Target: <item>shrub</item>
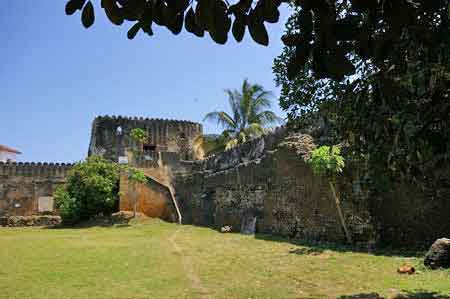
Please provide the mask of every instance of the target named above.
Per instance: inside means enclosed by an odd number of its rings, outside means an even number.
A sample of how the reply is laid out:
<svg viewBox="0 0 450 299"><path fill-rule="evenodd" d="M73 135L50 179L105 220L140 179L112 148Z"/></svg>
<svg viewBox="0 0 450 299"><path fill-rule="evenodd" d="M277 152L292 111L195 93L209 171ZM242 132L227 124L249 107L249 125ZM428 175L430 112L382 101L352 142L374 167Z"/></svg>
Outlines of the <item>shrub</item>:
<svg viewBox="0 0 450 299"><path fill-rule="evenodd" d="M80 211L79 205L77 205L77 201L75 198L71 198L65 186L61 186L56 189L55 196L56 205L59 210L60 215L62 220L65 224L72 224L76 223L79 219Z"/></svg>
<svg viewBox="0 0 450 299"><path fill-rule="evenodd" d="M109 215L118 209L120 165L110 162L99 156L91 156L86 161L77 163L70 172L68 177L67 184L63 187L58 188L55 194L56 205L60 212L63 223L68 224L73 224L83 220L87 220L94 216L102 214Z"/></svg>

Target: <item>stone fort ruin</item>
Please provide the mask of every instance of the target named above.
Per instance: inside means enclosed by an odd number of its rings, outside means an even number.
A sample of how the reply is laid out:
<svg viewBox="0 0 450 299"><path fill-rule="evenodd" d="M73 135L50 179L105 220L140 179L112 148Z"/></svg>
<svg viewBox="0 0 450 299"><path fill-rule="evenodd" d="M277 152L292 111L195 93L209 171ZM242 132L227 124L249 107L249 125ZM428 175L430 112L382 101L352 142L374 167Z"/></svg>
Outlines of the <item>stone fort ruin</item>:
<svg viewBox="0 0 450 299"><path fill-rule="evenodd" d="M127 157L131 149L137 149L138 145L131 139L130 134L131 130L135 128L140 128L146 131L148 138L147 143L143 145L143 152L150 154L160 152L173 153L177 153L180 159L187 160L194 160L193 142L195 138L202 134L202 125L194 122L186 121L158 119L121 117L121 116L103 117L99 116L93 121L89 151L88 155L101 155L113 161L118 161L119 157Z"/></svg>
<svg viewBox="0 0 450 299"><path fill-rule="evenodd" d="M285 128L279 128L234 148L206 158L201 157L194 149L194 139L202 133L202 126L195 122L156 119L101 116L93 120L89 154L101 155L113 161L126 162L144 171L148 179L147 183L134 190L129 186L126 176L122 176L120 182L120 210L132 211L132 196L137 196L138 210L147 215L185 224L203 225L218 228L229 226L232 231L248 233L267 233L314 241L345 242L345 236L329 186L323 178L314 176L304 160L315 144L310 131L291 132ZM360 178L360 166L349 163L337 184L344 218L354 243L367 244L382 242L401 245L426 244L449 232L450 188L446 189L433 199L417 186L400 184L382 196L383 200L371 198ZM71 164L23 163L0 163L0 216L55 214L52 196L56 187L64 183ZM143 128L150 138L142 147L129 138L132 128ZM443 178L450 178L450 172L439 174Z"/></svg>

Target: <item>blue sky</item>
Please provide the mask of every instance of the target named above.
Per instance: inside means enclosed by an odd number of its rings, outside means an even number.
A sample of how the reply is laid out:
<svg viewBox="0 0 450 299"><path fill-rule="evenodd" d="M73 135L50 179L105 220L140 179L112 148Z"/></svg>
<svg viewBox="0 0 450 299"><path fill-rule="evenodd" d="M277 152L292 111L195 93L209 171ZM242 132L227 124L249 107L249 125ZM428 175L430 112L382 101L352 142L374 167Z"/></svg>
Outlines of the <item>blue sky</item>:
<svg viewBox="0 0 450 299"><path fill-rule="evenodd" d="M260 46L251 41L247 30L243 43L236 43L230 34L228 43L224 46L215 44L208 36L198 38L184 31L176 37L165 28L154 26L155 36L148 37L141 33L132 41L127 40L126 31L131 25L113 26L98 8L100 1L95 1L96 12L96 23L86 31L80 23L79 14L69 17L64 14L65 0L13 0L0 10L0 56L0 144L9 145L22 151L19 161L71 162L83 159L87 153L92 120L98 115L122 115L191 120L201 122L204 115L210 111L227 109L227 99L223 92L224 88L238 88L244 78L260 84L277 95L279 91L275 86L271 69L273 60L281 52L282 46L280 39L289 10L283 7L281 22L268 25L271 44L267 47ZM215 124L205 123L205 133L218 132ZM274 110L284 117L278 106L275 97Z"/></svg>

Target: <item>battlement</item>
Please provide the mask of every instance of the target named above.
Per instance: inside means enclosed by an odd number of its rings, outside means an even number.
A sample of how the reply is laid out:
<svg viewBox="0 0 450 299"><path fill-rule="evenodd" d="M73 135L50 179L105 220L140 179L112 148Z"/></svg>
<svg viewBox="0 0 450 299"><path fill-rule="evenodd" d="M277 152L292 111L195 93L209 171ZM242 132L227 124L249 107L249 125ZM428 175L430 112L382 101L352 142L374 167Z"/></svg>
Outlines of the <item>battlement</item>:
<svg viewBox="0 0 450 299"><path fill-rule="evenodd" d="M0 176L18 176L41 177L54 177L65 178L68 174L69 170L73 167L74 164L68 163L45 163L37 162L39 163L31 162L0 162Z"/></svg>
<svg viewBox="0 0 450 299"><path fill-rule="evenodd" d="M174 125L194 125L203 126L199 123L198 123L186 120L165 119L155 118L141 117L131 116L111 115L113 116L105 115L100 115L95 118L94 121L106 121L111 120L109 121L130 122L140 122L144 123L153 124L156 122L162 123L166 123Z"/></svg>
<svg viewBox="0 0 450 299"><path fill-rule="evenodd" d="M194 167L197 169L208 170L224 170L230 168L232 168L241 163L245 163L250 161L254 161L261 158L267 151L274 150L276 146L287 134L287 130L285 126L280 126L258 137L253 138L244 143L235 146L229 149L206 158L196 162Z"/></svg>
<svg viewBox="0 0 450 299"><path fill-rule="evenodd" d="M127 155L127 151L135 149L139 149L140 145L135 142L130 136L131 131L136 128L143 129L147 134L148 138L146 145L149 150L161 152L175 152L180 154L183 159L192 159L193 155L192 144L196 137L202 134L203 128L201 124L189 121L166 119L137 117L115 116L97 116L93 122L89 151L89 155L100 155L113 161L117 161L118 157Z"/></svg>

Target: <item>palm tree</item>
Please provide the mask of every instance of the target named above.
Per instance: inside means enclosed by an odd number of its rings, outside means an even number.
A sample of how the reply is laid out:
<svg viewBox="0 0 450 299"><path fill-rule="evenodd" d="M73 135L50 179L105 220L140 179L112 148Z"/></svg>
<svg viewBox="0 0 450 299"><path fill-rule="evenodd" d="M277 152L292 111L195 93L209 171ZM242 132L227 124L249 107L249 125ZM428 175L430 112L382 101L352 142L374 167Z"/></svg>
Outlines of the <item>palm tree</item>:
<svg viewBox="0 0 450 299"><path fill-rule="evenodd" d="M272 94L270 91L266 91L261 85L255 84L250 84L246 78L243 83L240 91L227 89L225 91L228 96L231 112L219 111L210 112L205 116L204 121L214 121L224 129L221 135L213 137L203 136L199 137L196 143L201 144L207 153L216 152L224 149L228 149L238 144L243 143L251 138L259 136L265 132L268 126L282 122L281 118L277 116L274 112L270 111Z"/></svg>

